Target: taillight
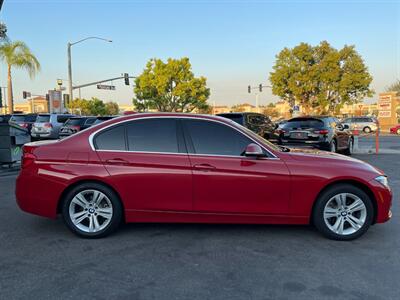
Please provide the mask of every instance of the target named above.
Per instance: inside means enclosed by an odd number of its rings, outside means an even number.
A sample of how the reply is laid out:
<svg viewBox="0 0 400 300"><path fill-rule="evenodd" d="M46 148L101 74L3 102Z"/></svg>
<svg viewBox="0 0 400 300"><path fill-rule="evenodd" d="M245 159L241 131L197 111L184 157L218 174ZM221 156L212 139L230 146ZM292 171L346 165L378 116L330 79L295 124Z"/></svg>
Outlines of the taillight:
<svg viewBox="0 0 400 300"><path fill-rule="evenodd" d="M29 147L24 146L22 150L23 152L23 154L21 160L21 168L26 168L32 164L36 159L36 157L31 151L34 149Z"/></svg>
<svg viewBox="0 0 400 300"><path fill-rule="evenodd" d="M324 135L329 133L329 131L324 129L325 130L319 130L313 132L315 133Z"/></svg>
<svg viewBox="0 0 400 300"><path fill-rule="evenodd" d="M18 125L24 128L27 128L28 127L28 123L21 123Z"/></svg>
<svg viewBox="0 0 400 300"><path fill-rule="evenodd" d="M71 126L71 128L77 131L81 130L80 129L80 126Z"/></svg>
<svg viewBox="0 0 400 300"><path fill-rule="evenodd" d="M44 122L43 127L48 128L52 128L53 127L51 123L45 123Z"/></svg>

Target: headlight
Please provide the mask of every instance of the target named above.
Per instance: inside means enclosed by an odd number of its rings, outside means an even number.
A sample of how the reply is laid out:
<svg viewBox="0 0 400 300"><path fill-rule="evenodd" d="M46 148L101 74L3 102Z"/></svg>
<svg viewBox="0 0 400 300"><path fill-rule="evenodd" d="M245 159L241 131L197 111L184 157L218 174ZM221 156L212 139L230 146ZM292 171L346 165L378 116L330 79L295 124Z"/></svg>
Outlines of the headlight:
<svg viewBox="0 0 400 300"><path fill-rule="evenodd" d="M382 175L375 178L376 182L377 181L387 188L390 189L388 182L388 180L387 176Z"/></svg>

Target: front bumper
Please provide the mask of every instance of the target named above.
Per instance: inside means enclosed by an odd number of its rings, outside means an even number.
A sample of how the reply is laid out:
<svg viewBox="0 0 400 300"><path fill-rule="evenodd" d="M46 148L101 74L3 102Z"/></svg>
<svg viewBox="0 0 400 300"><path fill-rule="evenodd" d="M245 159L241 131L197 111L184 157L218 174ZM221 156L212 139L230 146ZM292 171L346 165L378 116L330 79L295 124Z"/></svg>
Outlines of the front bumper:
<svg viewBox="0 0 400 300"><path fill-rule="evenodd" d="M372 192L373 192L376 203L377 208L376 217L375 219L376 223L383 223L389 221L392 216L391 208L392 204L392 199L393 195L391 190L388 189L374 179L369 182L369 183L372 188Z"/></svg>

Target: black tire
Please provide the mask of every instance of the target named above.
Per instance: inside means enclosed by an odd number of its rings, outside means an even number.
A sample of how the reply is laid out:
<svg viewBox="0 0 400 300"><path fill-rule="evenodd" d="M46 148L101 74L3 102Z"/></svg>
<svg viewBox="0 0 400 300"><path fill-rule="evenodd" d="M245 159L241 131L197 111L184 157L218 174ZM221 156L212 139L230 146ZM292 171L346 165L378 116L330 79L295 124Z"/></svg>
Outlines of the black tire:
<svg viewBox="0 0 400 300"><path fill-rule="evenodd" d="M70 230L74 233L81 237L86 238L101 238L106 236L110 234L116 230L119 226L123 218L123 208L121 204L120 200L117 194L111 189L104 185L97 183L91 182L93 183L87 182L89 183L83 183L75 187L69 191L66 195L63 200L62 207L62 215L65 223ZM104 228L96 232L86 232L80 229L75 225L71 219L69 211L71 203L75 196L81 192L86 190L94 190L99 191L107 197L110 202L112 206L112 216L107 226Z"/></svg>
<svg viewBox="0 0 400 300"><path fill-rule="evenodd" d="M349 156L352 155L353 152L354 142L352 138L350 138L348 142L348 146L343 152L344 154Z"/></svg>
<svg viewBox="0 0 400 300"><path fill-rule="evenodd" d="M372 131L370 127L367 126L363 128L363 132L366 133L371 133Z"/></svg>
<svg viewBox="0 0 400 300"><path fill-rule="evenodd" d="M361 189L355 186L348 184L337 184L326 189L318 198L315 204L312 215L312 222L319 232L323 234L327 238L335 240L346 241L357 239L365 233L373 222L374 214L374 207L372 201L368 195ZM354 195L360 198L364 204L366 209L366 215L364 224L355 232L351 234L344 235L338 234L334 232L329 228L325 222L324 215L324 211L325 207L329 200L336 195L341 193L349 193Z"/></svg>

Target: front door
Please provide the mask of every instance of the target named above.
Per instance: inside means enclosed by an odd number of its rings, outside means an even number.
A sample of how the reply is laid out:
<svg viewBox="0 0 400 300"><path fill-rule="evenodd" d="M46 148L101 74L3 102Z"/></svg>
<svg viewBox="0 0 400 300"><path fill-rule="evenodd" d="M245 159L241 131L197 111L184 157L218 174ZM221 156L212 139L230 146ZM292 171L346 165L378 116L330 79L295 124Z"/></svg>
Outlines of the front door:
<svg viewBox="0 0 400 300"><path fill-rule="evenodd" d="M225 124L209 120L195 120L189 119L183 121L184 125L186 142L193 171L193 192L194 210L201 212L261 214L284 214L288 212L290 181L289 173L285 163L278 158L268 157L259 159L244 157L243 154L246 146L254 141L236 129Z"/></svg>
<svg viewBox="0 0 400 300"><path fill-rule="evenodd" d="M184 147L183 138L179 133L176 120L172 118L145 118L134 120L106 129L97 135L94 140L98 155L111 176L109 180L116 188L124 200L126 210L178 211L189 211L193 210L192 199L192 172L188 156Z"/></svg>

